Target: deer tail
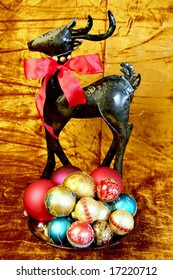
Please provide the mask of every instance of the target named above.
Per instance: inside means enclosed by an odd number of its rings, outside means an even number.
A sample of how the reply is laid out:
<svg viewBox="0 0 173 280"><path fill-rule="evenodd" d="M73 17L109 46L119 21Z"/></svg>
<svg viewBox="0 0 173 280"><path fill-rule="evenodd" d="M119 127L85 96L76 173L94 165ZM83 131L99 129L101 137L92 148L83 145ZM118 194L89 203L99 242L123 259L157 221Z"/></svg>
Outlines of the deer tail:
<svg viewBox="0 0 173 280"><path fill-rule="evenodd" d="M136 77L136 73L134 68L132 64L128 62L123 62L121 65L121 71L124 73L124 77L129 81L135 91L139 86L141 81L141 76L139 73Z"/></svg>

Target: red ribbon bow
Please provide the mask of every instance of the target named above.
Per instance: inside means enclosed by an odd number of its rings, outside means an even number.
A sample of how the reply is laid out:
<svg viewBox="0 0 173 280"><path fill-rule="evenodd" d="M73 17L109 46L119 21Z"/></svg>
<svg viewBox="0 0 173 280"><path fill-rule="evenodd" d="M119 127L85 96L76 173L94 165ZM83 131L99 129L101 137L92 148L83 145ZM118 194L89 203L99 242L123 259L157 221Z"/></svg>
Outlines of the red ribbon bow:
<svg viewBox="0 0 173 280"><path fill-rule="evenodd" d="M49 80L54 74L58 69L59 71L57 75L61 87L66 97L70 107L86 103L86 98L83 90L78 80L74 75L72 71L75 71L82 74L93 74L103 72L103 70L99 55L97 54L88 55L78 56L70 59L65 63L61 65L57 63L54 59L50 58L30 59L24 60L24 70L26 79L45 78L38 93L36 97L36 106L40 117L44 125L49 132L53 137L57 139L57 136L53 132L53 128L44 122L43 111L46 95L46 86Z"/></svg>

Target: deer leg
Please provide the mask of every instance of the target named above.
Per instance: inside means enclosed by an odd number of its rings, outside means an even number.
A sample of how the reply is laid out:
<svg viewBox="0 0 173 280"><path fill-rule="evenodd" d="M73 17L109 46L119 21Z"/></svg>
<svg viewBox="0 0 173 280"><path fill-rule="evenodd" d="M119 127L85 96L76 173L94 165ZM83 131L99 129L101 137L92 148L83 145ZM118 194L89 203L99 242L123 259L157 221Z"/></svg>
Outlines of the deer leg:
<svg viewBox="0 0 173 280"><path fill-rule="evenodd" d="M130 136L134 126L132 122L131 124L128 124L127 128L127 132L128 140L129 142ZM127 141L127 143L128 143L128 142Z"/></svg>
<svg viewBox="0 0 173 280"><path fill-rule="evenodd" d="M113 139L110 147L101 165L101 166L105 166L109 167L112 161L115 156L117 148L118 139L118 135L116 130L115 129L113 124L111 124L110 120L108 120L107 116L106 118L107 114L108 113L104 112L104 108L99 106L98 107L100 114L105 122L111 130L113 135Z"/></svg>
<svg viewBox="0 0 173 280"><path fill-rule="evenodd" d="M49 132L46 131L47 152L47 162L43 172L41 176L41 178L50 178L54 170L56 162L55 161L55 154L56 154L64 166L65 165L71 165L71 164L67 157L63 151L63 150L58 140L53 138L49 133Z"/></svg>
<svg viewBox="0 0 173 280"><path fill-rule="evenodd" d="M45 179L49 179L54 170L55 166L55 156L53 151L49 148L47 150L48 155L47 158L47 162L43 172L40 178L43 179L43 178Z"/></svg>
<svg viewBox="0 0 173 280"><path fill-rule="evenodd" d="M120 128L119 129L119 136L117 149L116 154L116 158L114 164L114 168L121 176L122 178L122 173L123 161L125 150L131 134L133 128L133 124L127 124L127 125Z"/></svg>
<svg viewBox="0 0 173 280"><path fill-rule="evenodd" d="M46 137L47 149L47 162L43 172L41 176L41 179L49 179L51 175L54 170L55 166L56 162L55 164L55 157L54 152L51 145L50 140L50 136L48 132L48 131L45 130Z"/></svg>
<svg viewBox="0 0 173 280"><path fill-rule="evenodd" d="M71 163L64 152L61 145L59 141L57 140L54 147L55 147L55 150L54 151L57 156L63 165L71 165Z"/></svg>
<svg viewBox="0 0 173 280"><path fill-rule="evenodd" d="M113 132L113 139L110 147L101 165L101 166L105 166L109 167L112 161L115 156L117 148L118 139L117 134L115 131L111 131Z"/></svg>

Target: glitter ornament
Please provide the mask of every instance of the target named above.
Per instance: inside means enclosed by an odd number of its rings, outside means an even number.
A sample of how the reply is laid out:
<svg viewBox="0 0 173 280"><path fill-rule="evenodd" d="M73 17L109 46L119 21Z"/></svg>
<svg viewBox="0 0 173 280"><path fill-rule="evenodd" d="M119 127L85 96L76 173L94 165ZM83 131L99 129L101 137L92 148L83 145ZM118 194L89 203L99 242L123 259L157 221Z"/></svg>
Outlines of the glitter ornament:
<svg viewBox="0 0 173 280"><path fill-rule="evenodd" d="M71 221L66 217L58 217L53 219L49 222L47 227L44 231L44 234L49 238L50 238L52 243L58 245L62 245L66 243L67 241L66 233L68 229L71 224Z"/></svg>
<svg viewBox="0 0 173 280"><path fill-rule="evenodd" d="M67 231L67 238L70 244L74 247L81 248L85 248L87 247L93 242L94 238L94 231L90 224L84 221L76 221L71 224Z"/></svg>
<svg viewBox="0 0 173 280"><path fill-rule="evenodd" d="M99 214L100 208L97 201L95 199L88 197L82 197L76 204L75 209L72 213L72 217L75 219L87 222L91 224L92 223L97 220Z"/></svg>
<svg viewBox="0 0 173 280"><path fill-rule="evenodd" d="M59 217L68 216L74 208L76 201L76 197L74 193L65 187L60 185L61 186L57 186L49 190L46 196L45 200L45 204L46 208L50 214L51 213L54 216Z"/></svg>
<svg viewBox="0 0 173 280"><path fill-rule="evenodd" d="M94 180L96 184L97 185L98 185L100 181L106 178L110 178L114 179L118 182L120 190L120 193L122 193L123 189L123 184L122 179L118 172L113 169L109 167L104 166L100 166L102 167L99 167L91 172L90 175Z"/></svg>
<svg viewBox="0 0 173 280"><path fill-rule="evenodd" d="M94 181L92 177L86 173L81 171L77 171L70 174L64 179L63 184L65 186L75 193L77 197L94 197L96 190L95 182Z"/></svg>
<svg viewBox="0 0 173 280"><path fill-rule="evenodd" d="M114 233L118 235L124 235L130 232L131 232L134 227L134 219L132 215L128 212L124 210L117 210L113 212L112 212L109 218L109 223Z"/></svg>
<svg viewBox="0 0 173 280"><path fill-rule="evenodd" d="M98 221L94 223L93 228L95 237L95 241L96 245L102 246L107 244L108 243L112 241L113 235L113 231L110 226L106 221Z"/></svg>
<svg viewBox="0 0 173 280"><path fill-rule="evenodd" d="M99 214L97 220L100 221L106 221L108 220L111 213L111 208L108 203L100 201L98 201L98 204L100 209Z"/></svg>
<svg viewBox="0 0 173 280"><path fill-rule="evenodd" d="M68 165L66 166L62 166L56 169L52 174L50 178L50 180L51 180L55 183L57 184L55 185L62 185L63 182L66 177L73 172L77 171L81 171L80 170L79 168L75 166Z"/></svg>
<svg viewBox="0 0 173 280"><path fill-rule="evenodd" d="M50 221L53 217L47 210L44 203L46 194L51 188L55 186L55 185L51 180L45 179L41 179L39 180L34 182L29 185L26 189L24 195L23 201L26 212L29 216L39 221Z"/></svg>
<svg viewBox="0 0 173 280"><path fill-rule="evenodd" d="M120 195L117 200L113 201L111 205L112 211L119 210L125 210L131 214L132 216L136 216L135 215L137 211L137 203L135 199L131 196L128 194L120 194Z"/></svg>
<svg viewBox="0 0 173 280"><path fill-rule="evenodd" d="M97 194L98 198L102 201L109 202L111 202L118 198L118 197L120 194L120 187L118 183L115 179L110 178L106 178L102 180L101 180L98 185L97 188Z"/></svg>

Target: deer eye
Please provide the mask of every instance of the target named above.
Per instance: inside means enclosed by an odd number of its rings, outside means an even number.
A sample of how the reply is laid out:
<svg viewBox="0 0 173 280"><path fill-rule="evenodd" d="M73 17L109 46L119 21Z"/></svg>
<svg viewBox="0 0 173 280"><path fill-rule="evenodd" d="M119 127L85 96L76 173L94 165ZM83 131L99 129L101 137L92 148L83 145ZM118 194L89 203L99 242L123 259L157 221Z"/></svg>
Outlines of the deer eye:
<svg viewBox="0 0 173 280"><path fill-rule="evenodd" d="M72 39L70 38L65 37L64 36L63 41L68 43L72 42Z"/></svg>

